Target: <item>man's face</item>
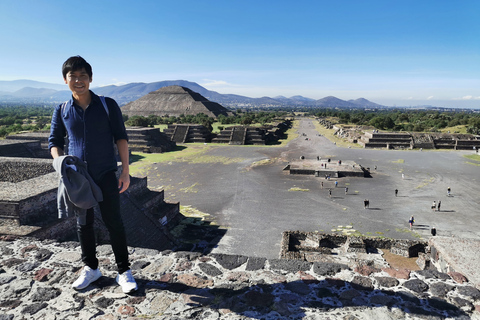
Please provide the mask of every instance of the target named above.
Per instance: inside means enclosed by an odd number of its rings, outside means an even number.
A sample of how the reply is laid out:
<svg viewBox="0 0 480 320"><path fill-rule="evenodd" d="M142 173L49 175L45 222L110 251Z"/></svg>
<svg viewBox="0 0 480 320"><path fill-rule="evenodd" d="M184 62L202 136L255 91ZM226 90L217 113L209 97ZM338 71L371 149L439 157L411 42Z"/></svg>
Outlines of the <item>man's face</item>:
<svg viewBox="0 0 480 320"><path fill-rule="evenodd" d="M68 72L64 80L73 94L79 96L85 94L89 92L89 86L92 80L87 73L83 67L82 69Z"/></svg>

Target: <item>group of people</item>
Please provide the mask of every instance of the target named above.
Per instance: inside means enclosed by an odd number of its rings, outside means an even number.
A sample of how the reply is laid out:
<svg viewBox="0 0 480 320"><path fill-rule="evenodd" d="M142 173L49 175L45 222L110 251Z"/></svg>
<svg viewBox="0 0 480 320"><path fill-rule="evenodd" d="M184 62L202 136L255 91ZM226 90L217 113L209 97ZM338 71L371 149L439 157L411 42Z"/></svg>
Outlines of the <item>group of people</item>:
<svg viewBox="0 0 480 320"><path fill-rule="evenodd" d="M332 195L332 190L333 189L329 188L329 197L333 196ZM348 187L345 187L344 192L345 190L345 195L349 194L348 193ZM337 185L338 187L338 183L337 179L334 183L336 189ZM322 183L321 181L321 187L323 190L324 185L323 181Z"/></svg>
<svg viewBox="0 0 480 320"><path fill-rule="evenodd" d="M433 202L431 206L432 211L441 211L441 200L437 201L439 202L433 201ZM409 220L410 229L412 229L413 226L415 221L414 216L411 216ZM435 236L437 233L436 228L432 226L431 231L432 236ZM447 189L447 196L451 196L451 189L449 186ZM398 193L398 189L395 189L395 195L396 197Z"/></svg>
<svg viewBox="0 0 480 320"><path fill-rule="evenodd" d="M433 201L431 208L434 212L436 211L440 211L441 205L441 201L439 200L437 205L436 201Z"/></svg>
<svg viewBox="0 0 480 320"><path fill-rule="evenodd" d="M410 229L412 229L413 226L415 222L415 220L414 216L411 216L409 220ZM431 234L432 236L436 236L437 232L435 227L432 227L431 230Z"/></svg>

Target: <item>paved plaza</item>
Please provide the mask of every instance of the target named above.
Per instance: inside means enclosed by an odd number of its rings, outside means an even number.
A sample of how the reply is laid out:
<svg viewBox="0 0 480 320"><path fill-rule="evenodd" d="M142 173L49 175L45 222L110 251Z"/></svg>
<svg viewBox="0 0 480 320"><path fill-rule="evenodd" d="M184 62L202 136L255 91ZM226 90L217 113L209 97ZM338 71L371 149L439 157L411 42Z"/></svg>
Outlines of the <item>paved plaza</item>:
<svg viewBox="0 0 480 320"><path fill-rule="evenodd" d="M213 252L273 258L278 258L283 231L290 230L331 232L335 229L348 226L364 235L389 237L399 239L428 239L433 225L437 230L437 236L480 239L480 210L479 206L480 184L480 168L463 156L473 152L446 150L381 150L339 147L318 133L311 119L300 119L297 131L301 135L284 146L244 146L208 145L208 157L224 160L197 163L176 161L151 165L147 171L149 187L153 189L164 188L166 200L179 201L182 206L190 206L210 215L211 219L228 230ZM334 161L353 161L371 170L371 178L351 177L325 179L309 175L290 175L282 169L291 161L298 161L302 155L307 159L330 158ZM435 212L430 208L433 201L441 201L441 210ZM414 228L410 231L408 221L412 214L415 218ZM364 199L369 199L370 208L364 209ZM451 187L451 196L447 196L447 187Z"/></svg>

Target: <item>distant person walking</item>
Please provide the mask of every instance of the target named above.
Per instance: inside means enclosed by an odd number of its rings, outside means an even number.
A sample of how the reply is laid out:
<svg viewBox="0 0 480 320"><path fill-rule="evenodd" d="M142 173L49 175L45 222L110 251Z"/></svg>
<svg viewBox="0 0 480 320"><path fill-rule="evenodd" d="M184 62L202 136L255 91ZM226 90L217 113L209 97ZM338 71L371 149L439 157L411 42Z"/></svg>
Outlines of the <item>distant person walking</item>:
<svg viewBox="0 0 480 320"><path fill-rule="evenodd" d="M348 187L345 187L345 195L347 195L348 191Z"/></svg>
<svg viewBox="0 0 480 320"><path fill-rule="evenodd" d="M335 181L335 187L339 186L338 185L338 181Z"/></svg>
<svg viewBox="0 0 480 320"><path fill-rule="evenodd" d="M447 189L447 196L450 196L451 194L451 189L449 186Z"/></svg>
<svg viewBox="0 0 480 320"><path fill-rule="evenodd" d="M332 191L333 190L329 189L329 197L333 196L332 195Z"/></svg>
<svg viewBox="0 0 480 320"><path fill-rule="evenodd" d="M366 199L364 201L364 209L370 208L369 207L369 201L370 200Z"/></svg>
<svg viewBox="0 0 480 320"><path fill-rule="evenodd" d="M414 216L411 216L411 218L409 220L410 229L412 229L413 226L415 221L414 218Z"/></svg>
<svg viewBox="0 0 480 320"><path fill-rule="evenodd" d="M403 172L402 174L402 179L404 179L405 178L405 174Z"/></svg>
<svg viewBox="0 0 480 320"><path fill-rule="evenodd" d="M436 211L436 203L437 202L433 201L431 208L433 211Z"/></svg>
<svg viewBox="0 0 480 320"><path fill-rule="evenodd" d="M441 203L440 199L438 202L437 209L439 211L440 211Z"/></svg>
<svg viewBox="0 0 480 320"><path fill-rule="evenodd" d="M432 236L436 236L436 232L437 234L436 229L435 227L434 227L432 227L431 232Z"/></svg>
<svg viewBox="0 0 480 320"><path fill-rule="evenodd" d="M398 189L395 189L395 195L397 198L398 194Z"/></svg>
<svg viewBox="0 0 480 320"><path fill-rule="evenodd" d="M324 185L322 181L321 183L321 188L322 190Z"/></svg>

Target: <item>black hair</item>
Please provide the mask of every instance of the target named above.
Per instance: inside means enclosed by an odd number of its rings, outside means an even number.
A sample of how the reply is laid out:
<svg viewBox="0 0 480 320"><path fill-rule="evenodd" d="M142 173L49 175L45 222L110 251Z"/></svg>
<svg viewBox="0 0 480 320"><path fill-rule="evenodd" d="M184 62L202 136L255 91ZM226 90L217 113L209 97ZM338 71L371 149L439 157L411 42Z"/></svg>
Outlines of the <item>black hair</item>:
<svg viewBox="0 0 480 320"><path fill-rule="evenodd" d="M82 57L77 55L78 56L73 56L67 59L64 63L62 67L62 71L63 77L65 80L68 73L69 72L71 72L83 69L83 67L89 76L91 80L93 75L93 74L91 65L83 58Z"/></svg>

